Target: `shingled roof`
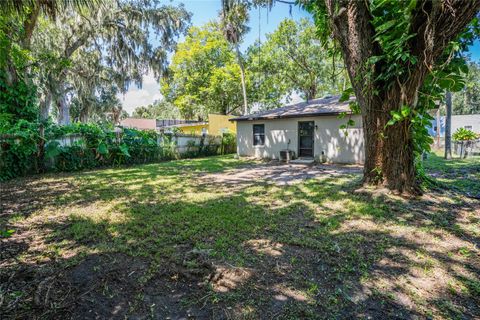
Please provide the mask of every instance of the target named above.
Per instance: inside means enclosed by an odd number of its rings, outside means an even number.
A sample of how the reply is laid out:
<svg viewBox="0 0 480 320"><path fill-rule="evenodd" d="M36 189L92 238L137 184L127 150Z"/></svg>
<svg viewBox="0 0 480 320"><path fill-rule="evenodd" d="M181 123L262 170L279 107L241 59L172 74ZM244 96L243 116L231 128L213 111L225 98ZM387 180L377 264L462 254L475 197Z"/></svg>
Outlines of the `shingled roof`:
<svg viewBox="0 0 480 320"><path fill-rule="evenodd" d="M318 98L278 108L249 115L242 116L230 119L230 121L244 121L261 120L285 118L310 117L313 116L322 116L337 115L344 112L350 113L349 103L354 100L339 102L340 95L322 98Z"/></svg>

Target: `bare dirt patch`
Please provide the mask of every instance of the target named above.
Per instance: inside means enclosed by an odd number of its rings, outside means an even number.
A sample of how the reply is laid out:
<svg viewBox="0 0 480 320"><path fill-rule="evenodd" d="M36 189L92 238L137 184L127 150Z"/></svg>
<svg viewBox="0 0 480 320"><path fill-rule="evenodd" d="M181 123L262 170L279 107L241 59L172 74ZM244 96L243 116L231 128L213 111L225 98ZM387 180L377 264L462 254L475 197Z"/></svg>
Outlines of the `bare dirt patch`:
<svg viewBox="0 0 480 320"><path fill-rule="evenodd" d="M312 165L292 164L287 164L276 161L272 161L267 163L256 164L243 166L237 169L232 170L228 170L224 172L205 175L201 181L212 183L226 184L233 185L264 181L268 183L273 183L280 186L287 185L296 184L306 180L316 178L322 176L333 177L348 174L356 174L362 172L362 167L355 165L340 165L316 164Z"/></svg>

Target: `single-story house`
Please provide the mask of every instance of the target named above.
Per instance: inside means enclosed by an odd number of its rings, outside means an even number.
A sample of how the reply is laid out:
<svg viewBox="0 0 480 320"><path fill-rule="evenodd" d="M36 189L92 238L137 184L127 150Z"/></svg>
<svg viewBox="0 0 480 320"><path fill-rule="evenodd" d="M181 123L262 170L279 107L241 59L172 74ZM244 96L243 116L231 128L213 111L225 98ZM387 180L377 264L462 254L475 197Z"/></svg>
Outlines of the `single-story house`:
<svg viewBox="0 0 480 320"><path fill-rule="evenodd" d="M120 126L127 127L125 128L130 128L142 130L156 130L156 120L154 119L133 118L132 118L125 118L120 121Z"/></svg>
<svg viewBox="0 0 480 320"><path fill-rule="evenodd" d="M197 122L195 123L188 123L178 124L167 126L163 128L162 127L162 131L169 132L176 130L184 134L191 135L198 135L207 134L208 132L208 122Z"/></svg>
<svg viewBox="0 0 480 320"><path fill-rule="evenodd" d="M234 124L228 120L234 117L230 115L212 114L208 114L208 122L197 122L178 124L171 125L163 128L167 130L171 130L174 128L185 134L198 135L207 134L212 135L219 136L227 132L235 133L236 128Z"/></svg>
<svg viewBox="0 0 480 320"><path fill-rule="evenodd" d="M237 151L239 156L249 156L270 159L280 159L280 152L287 150L293 151L295 157L310 159L335 163L364 163L364 141L361 116L352 114L348 104L352 101L339 102L339 95L312 100L254 114L237 117L230 120L236 122L237 140ZM356 123L346 129L341 129L341 125L345 124L350 117ZM343 113L348 113L343 119L339 116Z"/></svg>
<svg viewBox="0 0 480 320"><path fill-rule="evenodd" d="M198 121L178 119L159 119L137 118L125 118L120 121L120 126L142 130L155 130L159 132L164 128L175 125L184 124L196 124L200 122Z"/></svg>
<svg viewBox="0 0 480 320"><path fill-rule="evenodd" d="M120 125L127 128L134 128L142 130L155 130L159 132L171 131L175 128L182 133L190 135L200 135L204 134L215 135L221 135L226 132L230 132L235 133L235 125L228 120L234 117L230 115L210 114L209 113L207 122L191 120L177 119L154 119L132 118L126 118L121 120Z"/></svg>
<svg viewBox="0 0 480 320"><path fill-rule="evenodd" d="M476 133L480 133L480 114L470 114L466 115L452 115L451 122L451 133L453 133L460 128L468 129ZM432 120L432 125L429 129L430 135L435 136L437 135L437 124L439 121L440 127L440 137L445 137L445 132L446 116L441 116L438 120L436 119Z"/></svg>

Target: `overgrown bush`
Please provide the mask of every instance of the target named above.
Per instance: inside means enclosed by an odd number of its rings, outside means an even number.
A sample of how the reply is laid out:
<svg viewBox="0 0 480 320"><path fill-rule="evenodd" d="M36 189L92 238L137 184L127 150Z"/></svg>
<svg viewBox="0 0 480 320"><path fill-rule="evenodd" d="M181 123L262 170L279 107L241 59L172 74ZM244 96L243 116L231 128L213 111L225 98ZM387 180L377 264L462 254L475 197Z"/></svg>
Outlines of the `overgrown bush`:
<svg viewBox="0 0 480 320"><path fill-rule="evenodd" d="M19 120L13 127L1 134L2 137L0 141L0 180L7 180L18 176L22 176L35 171L38 169L37 149L37 145L39 141L38 128L38 124L23 120Z"/></svg>
<svg viewBox="0 0 480 320"><path fill-rule="evenodd" d="M8 135L0 133L2 137L0 148L0 180L5 180L46 170L67 171L74 171L99 167L129 165L155 162L183 158L190 158L230 153L235 151L235 135L225 133L221 139L209 136L201 138L199 146L192 140L188 142L186 152L179 153L177 148L175 135L163 135L159 137L155 131L145 131L130 129L115 130L113 126L105 125L79 123L67 126L60 126L50 123L44 124L46 142L43 155L40 151L40 142L44 141L39 134L39 124L35 122L19 121L15 127L8 131ZM70 140L76 140L70 145L62 145L61 140Z"/></svg>
<svg viewBox="0 0 480 320"><path fill-rule="evenodd" d="M222 154L227 154L236 152L236 137L234 133L229 132L222 134Z"/></svg>

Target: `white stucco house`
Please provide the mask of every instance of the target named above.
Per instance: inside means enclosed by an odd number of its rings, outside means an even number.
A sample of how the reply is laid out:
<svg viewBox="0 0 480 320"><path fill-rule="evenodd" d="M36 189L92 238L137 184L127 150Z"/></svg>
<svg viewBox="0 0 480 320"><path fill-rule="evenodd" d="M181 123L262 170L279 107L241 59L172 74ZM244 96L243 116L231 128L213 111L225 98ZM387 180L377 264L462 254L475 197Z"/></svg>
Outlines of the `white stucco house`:
<svg viewBox="0 0 480 320"><path fill-rule="evenodd" d="M349 101L339 103L339 96L320 98L254 114L229 119L236 122L237 136L237 151L239 156L246 156L269 159L280 159L280 152L286 150L293 151L295 157L335 163L356 163L360 164L364 162L364 142L361 115L352 115L349 106ZM349 117L355 121L355 125L345 130L341 129L341 125L346 123ZM338 117L342 113L349 114L342 119Z"/></svg>
<svg viewBox="0 0 480 320"><path fill-rule="evenodd" d="M460 128L464 128L472 131L476 133L480 133L480 114L468 114L466 115L452 115L451 120L451 132L452 134ZM440 125L440 137L445 137L445 131L446 117L442 116L438 119L439 120L435 119L431 121L432 125L429 128L429 133L433 136L437 136L437 123L441 124Z"/></svg>

